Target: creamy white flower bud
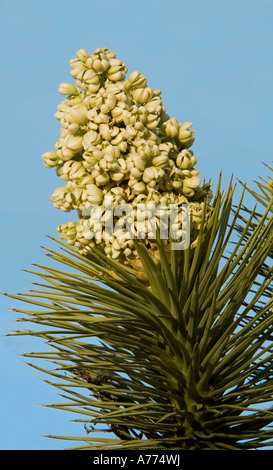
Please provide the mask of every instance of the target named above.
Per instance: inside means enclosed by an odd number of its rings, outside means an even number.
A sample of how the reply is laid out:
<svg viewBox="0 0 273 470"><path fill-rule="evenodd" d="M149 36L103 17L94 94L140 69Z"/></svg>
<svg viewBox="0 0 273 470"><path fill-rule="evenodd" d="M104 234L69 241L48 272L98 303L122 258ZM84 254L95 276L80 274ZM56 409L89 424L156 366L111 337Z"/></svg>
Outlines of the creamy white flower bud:
<svg viewBox="0 0 273 470"><path fill-rule="evenodd" d="M104 71L105 69L109 67L109 62L104 60L103 63L101 59L96 59L93 61L92 68L93 68L95 72L99 73Z"/></svg>
<svg viewBox="0 0 273 470"><path fill-rule="evenodd" d="M83 62L87 62L86 61L89 57L89 56L88 52L84 49L81 49L77 51L77 58Z"/></svg>
<svg viewBox="0 0 273 470"><path fill-rule="evenodd" d="M135 166L138 170L143 171L144 171L146 164L146 159L144 155L134 155L132 159Z"/></svg>
<svg viewBox="0 0 273 470"><path fill-rule="evenodd" d="M117 136L113 139L112 139L111 143L115 146L119 146L119 144L121 144L125 139L125 129L120 129L120 130Z"/></svg>
<svg viewBox="0 0 273 470"><path fill-rule="evenodd" d="M108 93L106 98L105 100L105 104L109 110L111 110L115 107L117 100L116 96L114 94Z"/></svg>
<svg viewBox="0 0 273 470"><path fill-rule="evenodd" d="M161 116L163 113L164 115L164 110L161 97L157 96L153 96L145 105L146 109L151 113L158 114L156 115Z"/></svg>
<svg viewBox="0 0 273 470"><path fill-rule="evenodd" d="M63 187L58 187L60 188L56 188L50 198L50 199L54 204L54 206L58 208L62 208L62 206L65 202L65 198L67 194L67 188Z"/></svg>
<svg viewBox="0 0 273 470"><path fill-rule="evenodd" d="M149 167L145 169L143 175L143 181L147 183L150 183L152 180L157 179L158 175L158 172L156 168L154 167Z"/></svg>
<svg viewBox="0 0 273 470"><path fill-rule="evenodd" d="M113 158L118 159L120 156L120 150L114 145L112 145L110 144L102 150L103 155L109 155Z"/></svg>
<svg viewBox="0 0 273 470"><path fill-rule="evenodd" d="M134 127L132 126L127 126L125 131L124 134L125 139L129 140L133 139L136 135L137 133Z"/></svg>
<svg viewBox="0 0 273 470"><path fill-rule="evenodd" d="M117 121L118 121L118 122L123 120L123 110L120 106L116 106L116 107L112 109L111 114L113 118Z"/></svg>
<svg viewBox="0 0 273 470"><path fill-rule="evenodd" d="M47 151L49 152L45 152L41 157L43 159L45 167L50 168L52 168L56 166L59 160L58 154L52 151Z"/></svg>
<svg viewBox="0 0 273 470"><path fill-rule="evenodd" d="M183 184L182 180L174 180L172 183L172 185L174 189L178 189L182 188Z"/></svg>
<svg viewBox="0 0 273 470"><path fill-rule="evenodd" d="M184 181L184 185L190 188L192 188L194 189L199 187L201 183L201 179L198 177L197 176L193 176L193 177L188 178Z"/></svg>
<svg viewBox="0 0 273 470"><path fill-rule="evenodd" d="M104 172L95 177L96 184L99 186L100 186L104 185L108 183L110 179L110 176L106 173Z"/></svg>
<svg viewBox="0 0 273 470"><path fill-rule="evenodd" d="M148 113L146 125L148 129L154 129L158 126L160 119L158 115L156 114L151 114L153 113L149 114Z"/></svg>
<svg viewBox="0 0 273 470"><path fill-rule="evenodd" d="M101 142L101 138L100 134L92 130L90 130L85 134L84 135L82 141L83 148L86 150L91 146L95 146Z"/></svg>
<svg viewBox="0 0 273 470"><path fill-rule="evenodd" d="M145 87L147 84L147 80L140 72L136 71L131 73L125 85L126 88L132 88Z"/></svg>
<svg viewBox="0 0 273 470"><path fill-rule="evenodd" d="M111 174L111 179L116 182L120 182L123 178L124 180L124 173L122 172L114 172L112 173Z"/></svg>
<svg viewBox="0 0 273 470"><path fill-rule="evenodd" d="M190 130L190 128L194 125L190 122L185 122L187 123L182 124L179 126L178 139L180 142L186 146L191 146L194 140L194 131Z"/></svg>
<svg viewBox="0 0 273 470"><path fill-rule="evenodd" d="M132 95L135 102L145 104L143 103L147 103L153 96L153 91L151 88L147 87L143 88L138 88L132 91Z"/></svg>
<svg viewBox="0 0 273 470"><path fill-rule="evenodd" d="M120 151L125 153L126 152L128 147L128 143L126 141L122 141L117 144L117 145L120 150Z"/></svg>
<svg viewBox="0 0 273 470"><path fill-rule="evenodd" d="M131 170L131 174L135 179L139 179L142 175L142 172L138 169L135 167L134 166Z"/></svg>
<svg viewBox="0 0 273 470"><path fill-rule="evenodd" d="M84 125L86 122L86 117L83 112L79 109L75 108L70 108L65 114L65 118L68 122L73 123L79 124L80 125Z"/></svg>
<svg viewBox="0 0 273 470"><path fill-rule="evenodd" d="M169 120L164 122L164 123L161 127L163 131L167 136L172 137L177 137L179 130L179 124L176 118L173 118Z"/></svg>
<svg viewBox="0 0 273 470"><path fill-rule="evenodd" d="M177 167L183 169L187 169L191 167L191 159L187 154L183 154L183 152L181 152L177 157L176 161Z"/></svg>
<svg viewBox="0 0 273 470"><path fill-rule="evenodd" d="M129 248L125 248L124 253L125 257L127 257L127 258L131 256L132 254L132 250Z"/></svg>
<svg viewBox="0 0 273 470"><path fill-rule="evenodd" d="M121 69L117 70L115 69L117 68L113 69L117 71L112 71L114 70L110 68L108 71L108 76L109 80L113 81L117 81L116 82L124 79L125 75L125 71Z"/></svg>
<svg viewBox="0 0 273 470"><path fill-rule="evenodd" d="M69 136L65 138L65 146L69 149L77 153L81 151L83 147L83 139L81 135L69 135Z"/></svg>
<svg viewBox="0 0 273 470"><path fill-rule="evenodd" d="M118 67L124 66L123 62L119 59L113 58L112 57L109 61L111 67L113 67L120 66Z"/></svg>
<svg viewBox="0 0 273 470"><path fill-rule="evenodd" d="M191 158L191 162L192 168L195 164L196 166L197 161L196 157L192 155Z"/></svg>
<svg viewBox="0 0 273 470"><path fill-rule="evenodd" d="M87 194L87 200L92 204L99 205L102 203L103 199L103 191L94 184L89 184L86 186Z"/></svg>
<svg viewBox="0 0 273 470"><path fill-rule="evenodd" d="M60 94L65 95L77 95L79 93L76 87L68 83L61 83L58 90Z"/></svg>
<svg viewBox="0 0 273 470"><path fill-rule="evenodd" d="M192 133L191 135L191 131L183 129L180 129L179 132L179 140L188 139L188 137L191 137Z"/></svg>
<svg viewBox="0 0 273 470"><path fill-rule="evenodd" d="M169 161L170 163L169 157L165 155L159 155L161 156L154 157L152 161L152 163L155 167L166 168L169 166Z"/></svg>
<svg viewBox="0 0 273 470"><path fill-rule="evenodd" d="M83 78L88 84L92 84L97 85L100 83L99 77L95 71L93 70L86 70L84 73Z"/></svg>
<svg viewBox="0 0 273 470"><path fill-rule="evenodd" d="M78 162L70 160L65 162L62 167L57 170L57 173L63 181L67 181L75 179L82 177L85 172L85 168L82 166L81 162Z"/></svg>
<svg viewBox="0 0 273 470"><path fill-rule="evenodd" d="M144 182L136 182L138 183L134 184L133 189L136 194L138 194L146 192L146 186Z"/></svg>
<svg viewBox="0 0 273 470"><path fill-rule="evenodd" d="M80 129L80 125L76 123L73 123L69 124L69 125L67 129L69 133L77 133Z"/></svg>
<svg viewBox="0 0 273 470"><path fill-rule="evenodd" d="M103 140L107 141L111 141L111 132L109 127L108 124L100 124L99 127L99 132L103 139Z"/></svg>

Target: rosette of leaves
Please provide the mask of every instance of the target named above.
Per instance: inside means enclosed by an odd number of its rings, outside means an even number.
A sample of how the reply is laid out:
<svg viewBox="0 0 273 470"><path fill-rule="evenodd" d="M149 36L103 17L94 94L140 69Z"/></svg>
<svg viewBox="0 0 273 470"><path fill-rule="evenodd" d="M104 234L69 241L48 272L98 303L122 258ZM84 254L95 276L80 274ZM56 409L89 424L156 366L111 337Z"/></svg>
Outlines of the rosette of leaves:
<svg viewBox="0 0 273 470"><path fill-rule="evenodd" d="M149 280L149 289L135 277L134 270L123 264L106 256L95 247L87 257L64 242L56 241L62 250L46 249L46 253L57 265L52 267L40 266L30 272L39 278L34 291L12 297L33 307L14 309L23 316L19 320L33 325L33 329L14 331L14 335L32 335L46 342L48 350L26 354L32 366L50 377L47 382L58 389L62 401L50 407L75 413L86 432L76 436L49 436L83 443L68 448L90 450L150 450L237 450L266 448L272 444L273 352L272 348L273 328L272 316L273 298L266 295L273 281L272 269L267 271L263 283L257 283L261 269L271 253L273 220L270 214L271 205L267 205L257 224L250 230L255 219L255 209L243 225L241 216L244 211L244 191L234 210L234 188L232 183L224 193L219 184L213 201L213 211L207 222L205 209L196 246L180 252L171 250L171 261L167 260L160 238L157 242L161 263L156 264L148 249L136 240L135 246ZM34 359L47 361L47 368L33 363ZM243 228L238 237L237 224Z"/></svg>

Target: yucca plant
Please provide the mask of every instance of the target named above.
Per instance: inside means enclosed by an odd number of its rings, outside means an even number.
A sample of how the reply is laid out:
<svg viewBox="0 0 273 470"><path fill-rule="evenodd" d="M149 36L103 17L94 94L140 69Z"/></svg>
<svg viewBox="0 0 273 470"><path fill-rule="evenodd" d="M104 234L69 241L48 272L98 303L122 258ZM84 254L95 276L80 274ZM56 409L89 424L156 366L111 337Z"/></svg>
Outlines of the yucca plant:
<svg viewBox="0 0 273 470"><path fill-rule="evenodd" d="M258 219L255 208L244 217L244 187L238 203L234 203L236 188L232 180L226 191L222 190L221 176L213 198L208 184L201 185L194 166L196 159L188 148L194 142L190 128L168 117L158 99L159 93L148 88L142 75L135 71L124 83L124 66L106 49L99 49L91 56L81 49L72 64L72 74L83 91L62 84L61 91L70 94L57 115L65 129L55 152L47 152L43 158L48 167L57 166L57 173L68 185L54 193L54 206L66 210L77 209L80 221L61 226L59 232L66 241L55 240L59 249L45 248L47 255L56 263L54 267L40 266L30 273L39 277L35 290L21 295L10 295L15 299L32 305L32 309L15 308L23 317L17 320L33 324L33 329L14 331L14 335L31 335L42 339L49 347L47 351L24 354L31 359L44 359L52 368L31 365L51 377L47 382L59 390L63 401L51 407L77 413L85 431L82 436L58 436L62 439L81 441L82 445L71 448L91 450L104 449L233 450L256 449L270 446L273 438L272 422L273 364L272 280L272 269L264 267L272 251L272 232L271 199ZM186 203L191 212L190 243L176 250L172 237L162 240L158 230L151 242L147 237L121 240L122 233L110 241L104 236L94 241L84 235L85 201L101 204L106 194L129 198L125 202L144 201ZM109 121L102 115L112 115Z"/></svg>

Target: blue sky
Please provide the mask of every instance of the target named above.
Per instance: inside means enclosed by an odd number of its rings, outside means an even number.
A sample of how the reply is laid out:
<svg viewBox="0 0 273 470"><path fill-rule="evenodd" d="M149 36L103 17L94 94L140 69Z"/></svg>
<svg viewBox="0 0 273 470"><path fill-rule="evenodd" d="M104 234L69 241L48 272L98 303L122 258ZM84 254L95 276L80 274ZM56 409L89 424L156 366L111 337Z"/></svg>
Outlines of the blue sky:
<svg viewBox="0 0 273 470"><path fill-rule="evenodd" d="M52 150L59 133L59 125L54 116L57 104L63 99L58 93L59 82L71 82L69 60L74 58L78 49L83 48L92 53L97 47L108 47L125 63L130 72L138 70L147 77L149 87L162 89L162 98L168 114L182 122L193 121L196 139L193 149L198 160L197 167L202 178L216 182L222 169L226 185L232 174L244 181L250 182L267 173L261 162L271 164L273 143L272 121L273 75L273 4L271 0L190 0L145 0L129 2L124 0L83 0L79 3L69 0L0 0L1 82L1 155L0 216L1 264L0 291L12 293L28 291L34 278L22 270L31 268L31 263L46 264L46 260L40 245L50 245L44 235L56 236L56 226L73 218L53 208L49 198L55 188L60 185L54 171L46 170L40 157L46 150ZM61 434L74 435L81 432L68 415L37 405L55 403L57 392L42 381L42 375L24 364L20 354L42 347L28 338L18 339L0 338L1 409L0 448L8 450L27 449L62 449L68 445L60 441L52 441L40 436L48 434ZM1 335L15 327L10 321L15 319L8 309L15 306L7 297L1 297Z"/></svg>

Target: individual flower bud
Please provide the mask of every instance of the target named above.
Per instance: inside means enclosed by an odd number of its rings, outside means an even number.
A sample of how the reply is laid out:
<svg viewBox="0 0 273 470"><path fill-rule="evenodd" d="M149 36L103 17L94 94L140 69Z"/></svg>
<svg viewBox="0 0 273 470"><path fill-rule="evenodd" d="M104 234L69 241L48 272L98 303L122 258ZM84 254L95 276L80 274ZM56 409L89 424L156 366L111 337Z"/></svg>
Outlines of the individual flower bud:
<svg viewBox="0 0 273 470"><path fill-rule="evenodd" d="M132 176L136 179L138 179L142 176L142 172L138 169L135 167L134 166L131 170L131 172L130 172Z"/></svg>
<svg viewBox="0 0 273 470"><path fill-rule="evenodd" d="M76 79L76 78L81 79L85 70L87 69L85 64L80 60L79 59L75 59L71 61L70 60L70 64L72 69L70 73L72 77Z"/></svg>
<svg viewBox="0 0 273 470"><path fill-rule="evenodd" d="M124 251L124 256L128 258L129 257L132 255L132 251L128 246Z"/></svg>
<svg viewBox="0 0 273 470"><path fill-rule="evenodd" d="M94 61L94 57L90 56L89 56L85 63L86 67L89 69L91 69Z"/></svg>
<svg viewBox="0 0 273 470"><path fill-rule="evenodd" d="M132 96L136 103L139 103L143 104L148 102L153 96L153 90L150 88L148 87L144 87L146 88L138 88L132 91Z"/></svg>
<svg viewBox="0 0 273 470"><path fill-rule="evenodd" d="M194 195L194 190L191 188L187 187L185 183L183 185L183 193L188 197L193 197Z"/></svg>
<svg viewBox="0 0 273 470"><path fill-rule="evenodd" d="M142 193L145 193L146 191L146 186L144 182L136 182L138 183L134 184L133 189L134 193L138 194Z"/></svg>
<svg viewBox="0 0 273 470"><path fill-rule="evenodd" d="M100 134L94 131L90 130L83 136L82 143L84 149L86 150L91 146L95 146L99 144L101 140L101 138Z"/></svg>
<svg viewBox="0 0 273 470"><path fill-rule="evenodd" d="M56 166L58 162L59 159L58 154L52 151L47 151L49 152L45 152L41 157L43 159L45 167L50 168L52 168Z"/></svg>
<svg viewBox="0 0 273 470"><path fill-rule="evenodd" d="M142 132L145 130L145 127L143 123L141 122L136 122L134 126L137 131Z"/></svg>
<svg viewBox="0 0 273 470"><path fill-rule="evenodd" d="M83 177L86 173L85 169L81 162L76 162L76 161L72 163L72 165L71 170L69 174L70 179L78 179Z"/></svg>
<svg viewBox="0 0 273 470"><path fill-rule="evenodd" d="M84 125L86 122L86 117L83 112L79 109L75 108L70 108L66 114L65 112L65 118L68 122L73 123L79 124L80 125Z"/></svg>
<svg viewBox="0 0 273 470"><path fill-rule="evenodd" d="M192 144L194 140L194 131L190 130L193 124L189 122L182 124L179 126L178 139L181 143L187 147L192 145Z"/></svg>
<svg viewBox="0 0 273 470"><path fill-rule="evenodd" d="M108 69L108 79L116 82L124 79L125 75L126 72L124 70L117 67L113 67L113 68Z"/></svg>
<svg viewBox="0 0 273 470"><path fill-rule="evenodd" d="M201 179L199 177L195 176L188 178L184 182L187 187L192 188L194 189L199 187L201 183Z"/></svg>
<svg viewBox="0 0 273 470"><path fill-rule="evenodd" d="M115 109L114 108L116 104L117 100L117 99L115 95L110 93L108 93L105 101L105 104L109 110Z"/></svg>
<svg viewBox="0 0 273 470"><path fill-rule="evenodd" d="M162 104L162 100L161 97L157 96L153 96L145 105L146 109L151 113L158 114L156 115L161 116L163 113L164 115L164 108Z"/></svg>
<svg viewBox="0 0 273 470"><path fill-rule="evenodd" d="M71 193L66 196L66 198L69 202L71 201L74 207L75 205L75 207L79 206L82 200L82 196L83 192L84 192L82 188L76 187Z"/></svg>
<svg viewBox="0 0 273 470"><path fill-rule="evenodd" d="M103 72L104 70L104 68L101 60L99 59L95 59L92 64L92 66L93 70L97 73Z"/></svg>
<svg viewBox="0 0 273 470"><path fill-rule="evenodd" d="M165 121L161 127L161 128L166 135L170 137L177 137L179 130L179 124L176 118L172 118L172 119Z"/></svg>
<svg viewBox="0 0 273 470"><path fill-rule="evenodd" d="M52 201L55 208L61 209L66 212L70 211L72 208L71 204L66 204L65 202L65 198L67 194L67 188L63 187L59 187L57 188L56 188L50 198L51 202Z"/></svg>
<svg viewBox="0 0 273 470"><path fill-rule="evenodd" d="M119 59L113 58L109 60L109 61L111 68L116 67L120 67L124 66L123 62Z"/></svg>
<svg viewBox="0 0 273 470"><path fill-rule="evenodd" d="M122 141L118 143L117 146L118 147L120 151L125 153L126 152L128 147L128 143L126 141Z"/></svg>
<svg viewBox="0 0 273 470"><path fill-rule="evenodd" d="M134 127L132 126L127 126L125 131L124 133L125 139L129 140L133 139L136 135L136 131Z"/></svg>
<svg viewBox="0 0 273 470"><path fill-rule="evenodd" d="M197 161L196 157L193 155L191 155L191 165L192 167L196 165Z"/></svg>
<svg viewBox="0 0 273 470"><path fill-rule="evenodd" d="M186 150L184 150L180 153L179 153L176 159L176 163L177 167L183 169L187 169L192 167L191 154Z"/></svg>
<svg viewBox="0 0 273 470"><path fill-rule="evenodd" d="M84 49L81 49L77 51L77 58L83 62L87 62L86 61L89 57L89 56L88 52Z"/></svg>
<svg viewBox="0 0 273 470"><path fill-rule="evenodd" d="M115 159L118 159L120 156L120 150L114 145L106 145L108 146L104 148L102 152L104 156L105 155L108 155Z"/></svg>
<svg viewBox="0 0 273 470"><path fill-rule="evenodd" d="M112 174L111 172L111 177L112 181L114 181L118 183L119 182L123 179L124 179L124 173L122 172L113 172Z"/></svg>
<svg viewBox="0 0 273 470"><path fill-rule="evenodd" d="M111 112L112 117L116 120L114 121L121 122L123 119L123 110L120 106L116 106Z"/></svg>
<svg viewBox="0 0 273 470"><path fill-rule="evenodd" d="M78 135L69 135L65 140L65 146L69 149L77 153L81 151L83 147L83 140L82 136Z"/></svg>
<svg viewBox="0 0 273 470"><path fill-rule="evenodd" d="M70 123L67 129L67 132L63 137L67 137L65 136L69 134L68 133L77 133L80 129L80 128L79 124L75 123L71 123L71 125Z"/></svg>
<svg viewBox="0 0 273 470"><path fill-rule="evenodd" d="M182 180L174 180L173 182L172 180L172 185L174 189L178 189L182 188L183 184Z"/></svg>
<svg viewBox="0 0 273 470"><path fill-rule="evenodd" d="M158 115L157 114L150 113L147 117L146 127L149 129L154 129L158 126L160 119Z"/></svg>
<svg viewBox="0 0 273 470"><path fill-rule="evenodd" d="M102 203L103 199L103 191L94 184L89 184L86 186L87 194L87 199L90 203L95 205L99 205Z"/></svg>
<svg viewBox="0 0 273 470"><path fill-rule="evenodd" d="M144 155L139 155L137 154L132 157L132 161L134 165L139 171L143 172L145 168L146 164L146 159Z"/></svg>
<svg viewBox="0 0 273 470"><path fill-rule="evenodd" d="M129 88L134 88L145 87L147 84L147 80L140 72L136 71L131 73L125 85L126 88L131 89Z"/></svg>
<svg viewBox="0 0 273 470"><path fill-rule="evenodd" d="M61 239L65 239L66 240L68 244L73 245L75 242L77 232L76 229L77 223L75 222L68 222L57 227L57 231L58 231L60 235L59 235Z"/></svg>
<svg viewBox="0 0 273 470"><path fill-rule="evenodd" d="M70 161L72 160L65 162L63 166L59 169L57 171L58 176L64 181L67 181L79 178L83 176L85 172L85 169L81 163L82 162Z"/></svg>
<svg viewBox="0 0 273 470"><path fill-rule="evenodd" d="M78 92L77 88L72 85L68 83L61 83L58 90L60 94L65 95L77 95L78 93Z"/></svg>
<svg viewBox="0 0 273 470"><path fill-rule="evenodd" d="M110 120L110 117L108 115L101 112L100 112L97 117L97 122L98 124L105 123L103 124L108 124Z"/></svg>
<svg viewBox="0 0 273 470"><path fill-rule="evenodd" d="M119 146L125 139L125 129L120 129L120 130L117 136L111 141L112 145L117 146Z"/></svg>
<svg viewBox="0 0 273 470"><path fill-rule="evenodd" d="M158 176L158 172L156 168L154 167L149 167L145 169L143 175L143 181L146 183L150 183L152 180L157 178Z"/></svg>
<svg viewBox="0 0 273 470"><path fill-rule="evenodd" d="M159 155L161 156L154 157L152 161L152 163L155 167L166 168L169 166L169 157L166 155Z"/></svg>
<svg viewBox="0 0 273 470"><path fill-rule="evenodd" d="M136 122L136 116L132 115L130 111L126 110L124 110L123 113L123 120L126 126L130 126L131 125L135 126Z"/></svg>
<svg viewBox="0 0 273 470"><path fill-rule="evenodd" d="M104 141L111 141L111 132L109 127L108 124L100 124L99 127L99 132L102 137Z"/></svg>
<svg viewBox="0 0 273 470"><path fill-rule="evenodd" d="M84 73L83 78L87 83L98 84L99 84L99 77L95 71L93 70L86 70Z"/></svg>
<svg viewBox="0 0 273 470"><path fill-rule="evenodd" d="M72 150L64 146L61 150L57 151L57 153L61 160L66 161L67 161L71 159L75 156L75 152Z"/></svg>
<svg viewBox="0 0 273 470"><path fill-rule="evenodd" d="M106 185L109 182L110 178L110 177L107 173L103 172L99 174L95 178L96 183L99 187L100 186Z"/></svg>

